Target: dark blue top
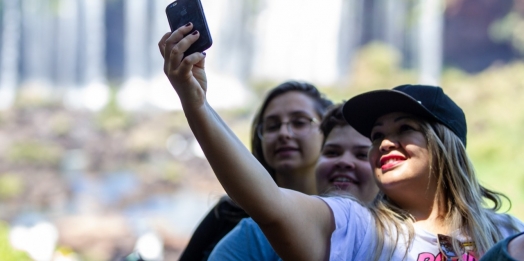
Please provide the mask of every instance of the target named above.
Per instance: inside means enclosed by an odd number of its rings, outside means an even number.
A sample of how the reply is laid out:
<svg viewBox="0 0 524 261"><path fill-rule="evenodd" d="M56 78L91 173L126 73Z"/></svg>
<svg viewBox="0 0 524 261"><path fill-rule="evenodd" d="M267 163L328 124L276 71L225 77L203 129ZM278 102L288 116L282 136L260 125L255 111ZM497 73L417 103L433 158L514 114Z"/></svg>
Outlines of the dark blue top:
<svg viewBox="0 0 524 261"><path fill-rule="evenodd" d="M489 249L486 253L479 261L517 261L517 260L511 257L508 252L508 245L511 240L520 235L524 234L524 232L520 233L512 236L510 236L494 245L493 247Z"/></svg>
<svg viewBox="0 0 524 261"><path fill-rule="evenodd" d="M281 261L281 260L273 249L260 228L252 218L245 218L228 234L218 243L209 256L209 261L225 261L223 260L232 261Z"/></svg>

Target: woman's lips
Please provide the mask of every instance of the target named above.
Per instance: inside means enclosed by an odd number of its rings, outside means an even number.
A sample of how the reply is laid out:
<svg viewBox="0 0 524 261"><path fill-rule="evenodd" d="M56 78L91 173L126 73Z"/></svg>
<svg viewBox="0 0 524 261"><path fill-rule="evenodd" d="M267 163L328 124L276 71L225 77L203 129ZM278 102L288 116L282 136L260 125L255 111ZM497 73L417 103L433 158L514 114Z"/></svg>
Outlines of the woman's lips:
<svg viewBox="0 0 524 261"><path fill-rule="evenodd" d="M345 189L353 184L357 184L357 183L354 179L347 175L337 175L329 179L329 182L333 185L341 189L345 190Z"/></svg>
<svg viewBox="0 0 524 261"><path fill-rule="evenodd" d="M298 150L298 149L290 147L286 147L284 148L280 148L275 151L275 154L278 156L285 156L293 154L299 151Z"/></svg>
<svg viewBox="0 0 524 261"><path fill-rule="evenodd" d="M385 156L380 159L380 166L383 172L391 169L397 166L405 161L405 157L397 155L393 155L389 156Z"/></svg>

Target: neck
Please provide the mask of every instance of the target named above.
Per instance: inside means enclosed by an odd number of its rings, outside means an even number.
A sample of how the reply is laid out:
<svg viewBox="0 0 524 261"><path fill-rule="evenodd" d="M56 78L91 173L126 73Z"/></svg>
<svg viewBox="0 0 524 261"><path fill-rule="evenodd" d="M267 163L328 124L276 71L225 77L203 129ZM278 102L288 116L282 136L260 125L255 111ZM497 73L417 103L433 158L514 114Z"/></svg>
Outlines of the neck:
<svg viewBox="0 0 524 261"><path fill-rule="evenodd" d="M314 174L314 168L311 169L302 169L291 171L283 171L275 173L276 181L277 185L280 187L297 191L310 195L317 195L315 172Z"/></svg>
<svg viewBox="0 0 524 261"><path fill-rule="evenodd" d="M418 199L416 200L406 201L397 203L400 207L410 213L415 220L415 226L422 228L433 233L448 234L448 226L446 220L446 212L445 199L441 196L439 197L435 192L427 191L423 195L413 196L412 199Z"/></svg>

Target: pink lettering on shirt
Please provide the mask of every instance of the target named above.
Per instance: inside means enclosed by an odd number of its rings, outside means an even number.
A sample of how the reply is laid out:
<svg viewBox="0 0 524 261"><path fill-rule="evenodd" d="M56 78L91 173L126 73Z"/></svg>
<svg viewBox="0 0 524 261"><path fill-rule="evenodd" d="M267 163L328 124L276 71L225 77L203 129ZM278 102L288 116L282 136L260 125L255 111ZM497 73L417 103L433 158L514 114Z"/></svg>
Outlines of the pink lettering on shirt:
<svg viewBox="0 0 524 261"><path fill-rule="evenodd" d="M443 260L442 255L440 252L437 256L434 256L432 253L426 252L418 254L418 258L417 261L445 261L445 257ZM462 257L464 261L477 261L477 260L474 256L467 253L464 253Z"/></svg>

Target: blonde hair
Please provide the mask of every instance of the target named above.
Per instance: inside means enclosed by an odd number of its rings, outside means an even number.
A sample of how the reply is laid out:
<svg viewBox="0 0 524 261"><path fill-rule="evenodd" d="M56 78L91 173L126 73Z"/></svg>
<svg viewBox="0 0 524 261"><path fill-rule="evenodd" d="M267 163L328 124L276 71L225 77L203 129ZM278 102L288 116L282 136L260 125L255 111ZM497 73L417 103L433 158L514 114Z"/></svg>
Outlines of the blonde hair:
<svg viewBox="0 0 524 261"><path fill-rule="evenodd" d="M500 219L495 220L502 205L502 197L511 202L504 194L492 191L480 185L471 162L468 157L464 146L460 140L450 129L439 123L430 123L422 120L418 120L427 142L430 153L430 175L436 175L437 185L437 198L445 209L445 219L449 226L449 231L457 231L475 243L475 253L479 257L503 237L497 226L504 225L511 227L517 232L518 230L513 220L507 214L504 220L504 224L500 224ZM387 196L381 192L370 205L370 210L375 219L377 230L377 240L374 253L374 260L379 260L382 252L386 251L391 259L395 248L385 249L387 239L392 240L394 246L398 245L400 236L404 234L406 245L406 251L404 255L404 260L407 255L408 250L414 239L414 218L408 213L389 200ZM453 240L453 248L462 261L462 255L458 241ZM407 228L407 236L402 231Z"/></svg>

